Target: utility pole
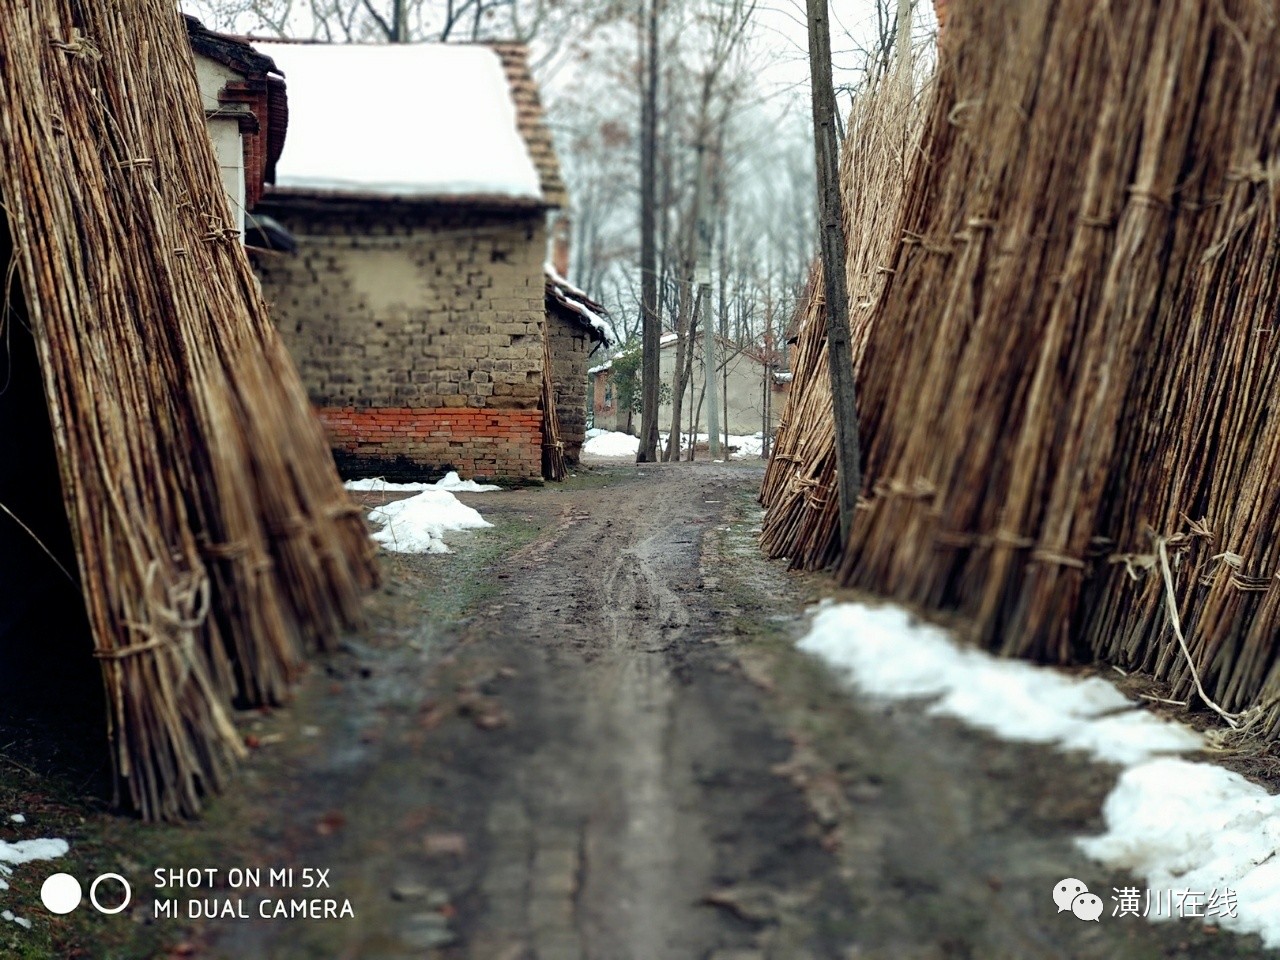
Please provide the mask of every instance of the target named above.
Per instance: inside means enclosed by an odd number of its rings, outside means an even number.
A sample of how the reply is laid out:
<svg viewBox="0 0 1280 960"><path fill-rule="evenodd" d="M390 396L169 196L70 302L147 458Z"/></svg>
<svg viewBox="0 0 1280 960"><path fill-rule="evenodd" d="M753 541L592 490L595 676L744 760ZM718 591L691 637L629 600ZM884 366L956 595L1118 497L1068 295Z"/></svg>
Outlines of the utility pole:
<svg viewBox="0 0 1280 960"><path fill-rule="evenodd" d="M647 18L647 34L642 45L647 47L641 121L641 194L642 386L641 439L636 462L653 462L657 460L661 331L658 307L656 232L656 177L659 29L659 0L650 0Z"/></svg>
<svg viewBox="0 0 1280 960"><path fill-rule="evenodd" d="M712 460L722 459L721 451L719 397L716 381L717 371L716 333L710 310L712 241L712 228L706 200L708 152L706 144L705 124L697 146L698 184L696 191L698 206L696 216L698 240L697 260L695 273L700 314L702 318L704 335L703 353L704 375L704 389L707 400L707 431L709 439L709 455Z"/></svg>
<svg viewBox="0 0 1280 960"><path fill-rule="evenodd" d="M897 33L895 39L896 54L900 68L910 77L913 67L913 52L911 46L911 38L913 22L913 13L916 0L897 0L896 18L897 24Z"/></svg>
<svg viewBox="0 0 1280 960"><path fill-rule="evenodd" d="M842 541L847 541L861 487L859 428L849 332L846 269L846 240L843 227L829 23L828 0L807 0L811 75L821 249L826 295L826 329L832 398Z"/></svg>

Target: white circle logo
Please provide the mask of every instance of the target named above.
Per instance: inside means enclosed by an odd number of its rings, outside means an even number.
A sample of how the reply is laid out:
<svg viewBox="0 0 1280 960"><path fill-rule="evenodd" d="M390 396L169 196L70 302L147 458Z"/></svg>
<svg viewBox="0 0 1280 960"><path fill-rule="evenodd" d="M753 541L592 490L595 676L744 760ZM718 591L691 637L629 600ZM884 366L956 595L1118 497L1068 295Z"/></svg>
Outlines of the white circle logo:
<svg viewBox="0 0 1280 960"><path fill-rule="evenodd" d="M107 915L112 915L120 913L126 909L131 899L131 888L127 880L118 874L112 873L107 873L96 878L91 886L89 895L90 901L96 910ZM117 880L124 889L124 899L119 905L113 908L103 907L97 900L97 889L103 880Z"/></svg>
<svg viewBox="0 0 1280 960"><path fill-rule="evenodd" d="M41 889L41 899L45 907L52 913L62 915L68 914L76 910L82 901L82 889L78 880L67 873L58 873L48 877L44 882Z"/></svg>

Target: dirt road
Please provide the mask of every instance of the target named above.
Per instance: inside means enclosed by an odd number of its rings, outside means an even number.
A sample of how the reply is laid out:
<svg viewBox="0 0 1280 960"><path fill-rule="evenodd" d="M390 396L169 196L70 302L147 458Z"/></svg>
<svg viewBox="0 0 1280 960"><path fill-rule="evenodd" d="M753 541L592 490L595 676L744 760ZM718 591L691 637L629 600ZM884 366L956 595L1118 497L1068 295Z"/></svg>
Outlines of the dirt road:
<svg viewBox="0 0 1280 960"><path fill-rule="evenodd" d="M256 759L239 801L259 813L247 851L261 863L310 863L331 870L332 895L351 899L356 918L306 923L206 922L195 931L203 955L222 957L517 960L897 960L1263 956L1255 944L1185 922L1154 925L1130 917L1090 924L1056 913L1049 891L1064 876L1080 877L1098 891L1134 881L1102 873L1074 850L1071 838L1099 829L1098 807L1113 778L1107 770L1042 749L996 743L908 708L859 705L791 646L816 584L761 561L753 541L759 471L738 465L617 466L568 488L483 495L472 500L498 528L454 537L454 556L397 559L374 637L334 658L297 707L263 728L281 741Z"/></svg>

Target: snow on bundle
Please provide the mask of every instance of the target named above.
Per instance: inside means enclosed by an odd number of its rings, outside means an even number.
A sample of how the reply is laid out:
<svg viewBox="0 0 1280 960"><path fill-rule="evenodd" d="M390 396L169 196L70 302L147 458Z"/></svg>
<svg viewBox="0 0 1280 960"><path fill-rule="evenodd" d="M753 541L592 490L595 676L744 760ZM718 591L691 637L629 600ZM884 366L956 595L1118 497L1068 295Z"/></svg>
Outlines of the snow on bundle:
<svg viewBox="0 0 1280 960"><path fill-rule="evenodd" d="M882 265L887 285L874 303L858 384L866 486L838 571L840 583L924 607L957 612L970 639L1008 654L1058 661L1097 656L1168 679L1176 697L1211 704L1229 725L1269 737L1280 733L1280 490L1272 480L1280 451L1280 410L1266 401L1280 383L1280 354L1259 339L1280 311L1275 249L1280 239L1280 61L1252 53L1280 45L1274 3L1241 3L1224 10L1190 0L1130 2L1100 18L1090 5L999 0L952 5L921 149L902 201L895 247ZM806 527L782 498L772 491L770 525ZM835 538L835 512L802 539ZM822 475L809 472L816 508L825 501ZM834 550L806 553L815 565L832 559Z"/></svg>
<svg viewBox="0 0 1280 960"><path fill-rule="evenodd" d="M169 0L106 4L91 0L0 0L0 85L8 136L0 137L0 194L8 230L0 226L0 260L17 264L13 304L21 316L3 331L4 364L28 361L9 344L27 339L31 372L44 387L19 411L11 394L0 395L0 480L30 449L12 427L40 424L61 481L69 561L52 575L77 580L107 692L110 745L119 797L149 819L197 813L205 795L225 781L245 748L231 720L231 702L266 704L284 698L309 644L326 644L361 619L362 596L378 576L363 520L343 490L319 425L267 313L231 219L205 119L184 20ZM26 536L22 528L0 525L0 557ZM5 506L21 517L31 503L8 501Z"/></svg>
<svg viewBox="0 0 1280 960"><path fill-rule="evenodd" d="M369 512L369 520L382 528L373 534L373 539L392 552L405 553L451 553L444 539L444 533L452 531L492 527L477 510L462 503L448 490L430 488L413 497L393 502Z"/></svg>
<svg viewBox="0 0 1280 960"><path fill-rule="evenodd" d="M408 197L499 197L541 201L540 177L518 128L516 108L500 56L492 47L468 44L344 44L255 42L254 47L273 59L290 85L288 147L278 164L276 184L278 188Z"/></svg>

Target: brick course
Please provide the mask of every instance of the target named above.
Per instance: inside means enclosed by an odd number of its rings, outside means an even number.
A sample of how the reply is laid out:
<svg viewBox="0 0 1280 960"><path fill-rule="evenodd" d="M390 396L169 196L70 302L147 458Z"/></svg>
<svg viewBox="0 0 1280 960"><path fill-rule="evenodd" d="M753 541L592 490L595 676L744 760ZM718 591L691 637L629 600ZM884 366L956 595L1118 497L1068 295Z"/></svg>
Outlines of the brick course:
<svg viewBox="0 0 1280 960"><path fill-rule="evenodd" d="M396 482L434 478L455 469L464 477L516 479L539 478L541 469L542 414L537 410L485 410L469 408L370 408L344 407L318 409L343 472L385 477Z"/></svg>

